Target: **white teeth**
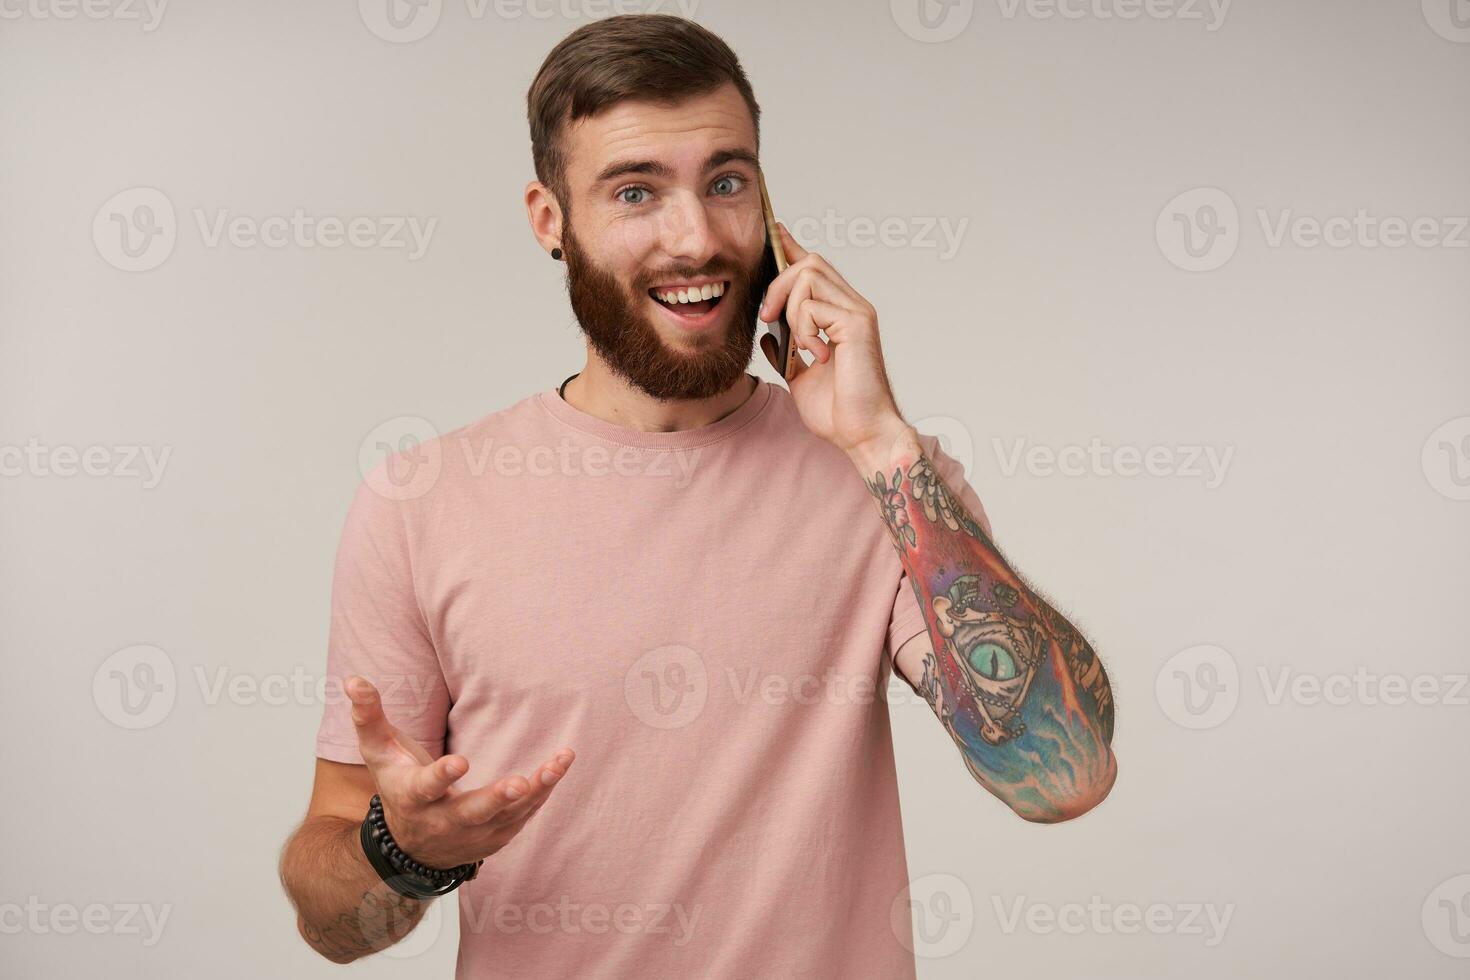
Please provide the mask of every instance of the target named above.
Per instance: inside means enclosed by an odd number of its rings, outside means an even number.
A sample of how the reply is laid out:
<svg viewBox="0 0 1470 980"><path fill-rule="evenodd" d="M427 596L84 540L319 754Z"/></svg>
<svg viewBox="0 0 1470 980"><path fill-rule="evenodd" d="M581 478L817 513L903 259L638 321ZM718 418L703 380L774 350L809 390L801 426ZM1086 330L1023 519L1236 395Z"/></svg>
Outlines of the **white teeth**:
<svg viewBox="0 0 1470 980"><path fill-rule="evenodd" d="M722 296L725 289L725 282L686 289L659 292L655 294L659 299L667 303L676 304L690 303Z"/></svg>

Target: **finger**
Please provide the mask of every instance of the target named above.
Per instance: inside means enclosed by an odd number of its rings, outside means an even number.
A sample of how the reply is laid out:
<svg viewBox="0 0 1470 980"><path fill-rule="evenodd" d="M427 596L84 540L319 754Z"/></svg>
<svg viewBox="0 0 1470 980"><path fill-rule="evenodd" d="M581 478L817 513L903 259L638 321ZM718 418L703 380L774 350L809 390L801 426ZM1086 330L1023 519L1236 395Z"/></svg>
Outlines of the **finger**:
<svg viewBox="0 0 1470 980"><path fill-rule="evenodd" d="M787 302L786 313L788 322L795 340L801 348L810 351L818 363L825 363L830 359L831 353L827 343L818 336L818 330L822 327L814 318L811 312L803 310L812 299L810 277L803 277L798 282Z"/></svg>
<svg viewBox="0 0 1470 980"><path fill-rule="evenodd" d="M813 264L818 266L846 293L854 300L860 299L860 295L847 281L834 266L819 254L807 252L796 240L790 232L781 226L783 241L789 242L789 249L795 249L799 254L797 261L808 258L812 260L807 264Z"/></svg>
<svg viewBox="0 0 1470 980"><path fill-rule="evenodd" d="M502 811L531 790L530 782L520 775L512 775L496 781L486 786L460 793L453 798L450 813L464 826L477 826L487 824Z"/></svg>
<svg viewBox="0 0 1470 980"><path fill-rule="evenodd" d="M503 809L491 822L506 828L517 829L545 804L560 781L570 767L570 759L564 762L556 762L542 766L532 778L532 792Z"/></svg>
<svg viewBox="0 0 1470 980"><path fill-rule="evenodd" d="M840 286L829 275L830 268L808 263L789 268L770 283L757 316L764 323L774 322L784 309L789 323L794 315L794 303L801 298L810 297L854 309L866 301Z"/></svg>
<svg viewBox="0 0 1470 980"><path fill-rule="evenodd" d="M782 222L778 221L777 226L779 238L783 252L786 257L788 265L798 262L809 254L799 243Z"/></svg>
<svg viewBox="0 0 1470 980"><path fill-rule="evenodd" d="M809 252L803 248L786 227L778 221L778 234L788 259L788 268L799 263L806 267L815 268L829 281L835 291L835 295L820 297L840 304L857 305L863 302L862 296L841 274L837 269L820 254Z"/></svg>
<svg viewBox="0 0 1470 980"><path fill-rule="evenodd" d="M544 765L528 780L518 775L506 777L489 786L462 794L456 800L455 813L468 826L507 822L513 819L513 813L523 809L525 805L534 804L538 796L544 796L557 781L546 782L542 774L551 766L560 774L564 775L574 755L570 749L563 749L552 764Z"/></svg>
<svg viewBox="0 0 1470 980"><path fill-rule="evenodd" d="M352 702L351 714L358 738L359 750L366 762L373 764L387 760L393 750L393 739L397 731L388 721L383 711L379 692L368 680L360 675L351 675L344 683L344 688Z"/></svg>
<svg viewBox="0 0 1470 980"><path fill-rule="evenodd" d="M870 333L865 320L860 320L860 313L838 305L815 299L805 299L801 304L797 318L809 320L809 327L822 330L829 345L840 345L844 343L860 341Z"/></svg>
<svg viewBox="0 0 1470 980"><path fill-rule="evenodd" d="M457 755L446 755L431 763L412 770L411 776L407 783L406 791L413 802L424 805L440 799L450 792L453 783L463 776L469 767L467 760Z"/></svg>

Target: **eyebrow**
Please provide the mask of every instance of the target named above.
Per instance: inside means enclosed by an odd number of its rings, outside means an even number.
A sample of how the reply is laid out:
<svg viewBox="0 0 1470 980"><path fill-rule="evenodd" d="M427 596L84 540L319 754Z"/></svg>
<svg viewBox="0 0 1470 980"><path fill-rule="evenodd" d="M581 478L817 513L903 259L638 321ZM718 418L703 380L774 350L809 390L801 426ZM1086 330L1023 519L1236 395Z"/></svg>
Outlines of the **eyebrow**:
<svg viewBox="0 0 1470 980"><path fill-rule="evenodd" d="M643 174L668 179L675 177L674 169L661 161L647 160L613 162L599 172L593 184L594 189L619 177L630 174ZM733 161L743 161L758 169L759 163L757 156L746 148L730 148L715 151L703 162L702 173Z"/></svg>

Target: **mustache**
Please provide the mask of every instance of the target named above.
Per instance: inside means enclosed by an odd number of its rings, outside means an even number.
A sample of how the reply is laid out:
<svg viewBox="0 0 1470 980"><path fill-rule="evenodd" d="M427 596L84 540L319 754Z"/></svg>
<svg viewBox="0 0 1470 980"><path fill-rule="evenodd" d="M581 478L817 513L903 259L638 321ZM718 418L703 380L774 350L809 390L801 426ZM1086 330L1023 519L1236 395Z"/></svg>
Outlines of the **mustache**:
<svg viewBox="0 0 1470 980"><path fill-rule="evenodd" d="M751 278L750 272L733 264L697 269L677 268L639 276L633 285L642 291L664 282L714 278L729 280L733 283L741 283Z"/></svg>

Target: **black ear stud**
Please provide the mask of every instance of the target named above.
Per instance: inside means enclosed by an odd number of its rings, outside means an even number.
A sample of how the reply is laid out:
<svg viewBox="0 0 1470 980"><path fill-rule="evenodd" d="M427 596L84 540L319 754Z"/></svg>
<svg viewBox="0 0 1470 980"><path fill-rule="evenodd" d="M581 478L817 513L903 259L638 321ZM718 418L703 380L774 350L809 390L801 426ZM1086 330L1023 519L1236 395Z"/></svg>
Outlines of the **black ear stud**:
<svg viewBox="0 0 1470 980"><path fill-rule="evenodd" d="M554 247L551 251L551 257L555 260L561 260L563 255L562 249L559 247Z"/></svg>

